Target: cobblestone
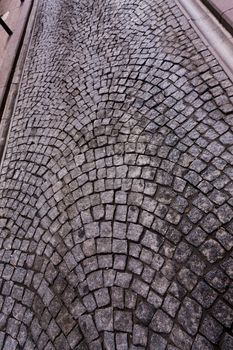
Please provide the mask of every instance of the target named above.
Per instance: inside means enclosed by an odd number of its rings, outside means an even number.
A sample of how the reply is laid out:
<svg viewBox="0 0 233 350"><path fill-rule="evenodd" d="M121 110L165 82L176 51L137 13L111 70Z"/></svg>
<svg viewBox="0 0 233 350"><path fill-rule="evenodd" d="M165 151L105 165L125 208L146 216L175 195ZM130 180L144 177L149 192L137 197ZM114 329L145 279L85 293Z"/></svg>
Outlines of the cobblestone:
<svg viewBox="0 0 233 350"><path fill-rule="evenodd" d="M215 320L210 316L207 315L204 319L202 325L200 329L200 332L208 338L211 342L215 344L220 342L219 341L220 337L223 331L223 327Z"/></svg>
<svg viewBox="0 0 233 350"><path fill-rule="evenodd" d="M173 0L80 1L44 0L39 3L37 19L27 58L0 174L0 288L0 349L48 350L69 349L153 350L230 350L233 345L232 323L233 319L232 258L233 238L233 145L233 85L215 58L198 36Z"/></svg>
<svg viewBox="0 0 233 350"><path fill-rule="evenodd" d="M179 312L178 317L179 322L188 333L193 335L197 332L201 316L202 315L201 308L197 303L189 298L185 298L182 306Z"/></svg>

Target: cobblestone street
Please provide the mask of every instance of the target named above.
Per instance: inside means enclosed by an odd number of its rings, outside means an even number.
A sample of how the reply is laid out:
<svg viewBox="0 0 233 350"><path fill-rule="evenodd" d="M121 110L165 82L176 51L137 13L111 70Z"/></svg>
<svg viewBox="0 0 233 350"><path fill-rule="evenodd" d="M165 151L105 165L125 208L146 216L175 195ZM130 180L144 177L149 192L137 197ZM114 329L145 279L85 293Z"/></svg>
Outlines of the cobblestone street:
<svg viewBox="0 0 233 350"><path fill-rule="evenodd" d="M41 0L11 127L0 179L0 349L5 350L101 350L178 350L233 350L233 313L233 85L214 56L203 43L173 0Z"/></svg>

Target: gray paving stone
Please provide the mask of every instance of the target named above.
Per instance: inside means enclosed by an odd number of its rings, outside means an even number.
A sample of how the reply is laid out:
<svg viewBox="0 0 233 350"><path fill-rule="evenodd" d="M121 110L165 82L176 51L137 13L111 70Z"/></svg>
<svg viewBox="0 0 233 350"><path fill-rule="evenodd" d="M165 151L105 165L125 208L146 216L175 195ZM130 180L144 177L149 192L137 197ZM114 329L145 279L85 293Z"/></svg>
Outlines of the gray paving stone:
<svg viewBox="0 0 233 350"><path fill-rule="evenodd" d="M216 233L216 238L218 241L227 251L231 249L233 245L233 244L230 233L225 230L226 229L220 228Z"/></svg>
<svg viewBox="0 0 233 350"><path fill-rule="evenodd" d="M100 271L95 271L97 272L92 272L92 273L88 275L87 280L88 286L91 291L99 288L103 287L103 279L102 272Z"/></svg>
<svg viewBox="0 0 233 350"><path fill-rule="evenodd" d="M224 145L228 144L232 144L233 139L233 135L232 132L227 132L222 136L221 135L220 140Z"/></svg>
<svg viewBox="0 0 233 350"><path fill-rule="evenodd" d="M98 333L94 323L93 319L91 315L84 315L80 317L79 320L80 327L82 331L86 338L90 342L98 337Z"/></svg>
<svg viewBox="0 0 233 350"><path fill-rule="evenodd" d="M200 328L200 332L210 341L215 344L218 344L222 333L223 332L223 328L215 319L208 315L206 315Z"/></svg>
<svg viewBox="0 0 233 350"><path fill-rule="evenodd" d="M115 255L114 260L114 269L119 270L123 270L125 269L127 256L125 255Z"/></svg>
<svg viewBox="0 0 233 350"><path fill-rule="evenodd" d="M167 342L164 338L159 335L155 333L154 332L151 336L150 341L150 348L151 350L157 348L155 349L161 350L165 350L166 348Z"/></svg>
<svg viewBox="0 0 233 350"><path fill-rule="evenodd" d="M141 345L145 347L147 344L147 339L148 331L147 327L145 327L135 324L133 330L133 343L136 345Z"/></svg>
<svg viewBox="0 0 233 350"><path fill-rule="evenodd" d="M223 338L221 345L221 350L225 350L230 349L233 345L233 337L230 335L226 333Z"/></svg>
<svg viewBox="0 0 233 350"><path fill-rule="evenodd" d="M110 302L110 297L109 292L107 288L102 288L100 289L95 291L94 293L95 299L97 303L98 307L102 307L108 305Z"/></svg>
<svg viewBox="0 0 233 350"><path fill-rule="evenodd" d="M225 252L221 245L216 241L215 240L210 238L202 244L201 249L200 249L202 253L207 259L210 263L213 263L223 258Z"/></svg>
<svg viewBox="0 0 233 350"><path fill-rule="evenodd" d="M178 279L183 286L188 290L191 291L195 286L197 282L197 277L193 272L186 268L182 268L179 273L178 275Z"/></svg>
<svg viewBox="0 0 233 350"><path fill-rule="evenodd" d="M231 307L229 306L224 302L220 300L219 301L218 300L214 306L213 305L212 312L213 316L223 325L226 327L231 327L233 320L233 311Z"/></svg>
<svg viewBox="0 0 233 350"><path fill-rule="evenodd" d="M16 338L17 334L19 330L19 328L20 322L16 320L12 319L14 318L9 318L7 324L7 328L6 330L9 335L14 338Z"/></svg>
<svg viewBox="0 0 233 350"><path fill-rule="evenodd" d="M170 284L170 283L167 278L160 273L157 273L152 284L152 288L161 295L164 295L168 288Z"/></svg>
<svg viewBox="0 0 233 350"><path fill-rule="evenodd" d="M196 227L187 235L187 239L193 246L197 247L201 245L205 240L207 236L207 233L200 228L201 227Z"/></svg>
<svg viewBox="0 0 233 350"><path fill-rule="evenodd" d="M171 330L173 325L173 320L165 313L161 310L157 310L150 324L150 327L157 333L170 333Z"/></svg>
<svg viewBox="0 0 233 350"><path fill-rule="evenodd" d="M193 335L197 332L202 314L202 312L201 308L198 303L187 297L186 296L178 314L178 320L179 322L182 326L189 334Z"/></svg>
<svg viewBox="0 0 233 350"><path fill-rule="evenodd" d="M195 350L203 349L210 350L214 349L213 345L204 337L198 334L193 344L192 349Z"/></svg>
<svg viewBox="0 0 233 350"><path fill-rule="evenodd" d="M216 229L220 227L220 223L218 219L212 214L208 214L202 221L201 223L201 227L209 234L216 230Z"/></svg>
<svg viewBox="0 0 233 350"><path fill-rule="evenodd" d="M72 303L71 309L71 313L74 318L78 318L83 314L85 313L86 309L84 305L77 299Z"/></svg>
<svg viewBox="0 0 233 350"><path fill-rule="evenodd" d="M232 285L233 179L232 84L219 63L194 30L173 0L137 0L92 2L45 0L39 2L37 17L12 118L0 174L0 289L0 348L49 350L66 349L132 349L184 350L195 349L230 349L232 344L231 332L233 296Z"/></svg>
<svg viewBox="0 0 233 350"><path fill-rule="evenodd" d="M127 266L128 270L135 274L141 275L143 268L144 267L141 261L137 259L131 258L129 258L128 261Z"/></svg>
<svg viewBox="0 0 233 350"><path fill-rule="evenodd" d="M148 283L151 283L154 277L155 273L154 269L151 268L147 266L145 266L143 270L142 277L143 280Z"/></svg>
<svg viewBox="0 0 233 350"><path fill-rule="evenodd" d="M128 243L127 240L123 240L113 239L112 248L113 253L126 254L127 254Z"/></svg>
<svg viewBox="0 0 233 350"><path fill-rule="evenodd" d="M147 297L149 289L149 285L146 283L137 278L134 278L132 283L132 287L131 287L133 291L145 298Z"/></svg>
<svg viewBox="0 0 233 350"><path fill-rule="evenodd" d="M178 301L175 297L174 297L168 294L165 299L162 308L163 306L163 310L168 313L171 317L175 317L176 314L180 305L179 299Z"/></svg>
<svg viewBox="0 0 233 350"><path fill-rule="evenodd" d="M109 307L110 308L101 309L97 309L95 312L95 321L97 329L99 332L102 331L113 331L113 308Z"/></svg>
<svg viewBox="0 0 233 350"><path fill-rule="evenodd" d="M115 311L114 314L114 325L115 329L119 331L132 332L132 313L128 311Z"/></svg>
<svg viewBox="0 0 233 350"><path fill-rule="evenodd" d="M91 294L86 295L83 299L83 302L85 306L88 311L88 312L92 312L97 307L96 302L93 295Z"/></svg>
<svg viewBox="0 0 233 350"><path fill-rule="evenodd" d="M208 308L213 304L217 297L217 294L214 289L210 288L204 281L200 281L197 285L195 289L193 290L192 295L204 308Z"/></svg>
<svg viewBox="0 0 233 350"><path fill-rule="evenodd" d="M90 350L96 350L101 349L102 345L101 341L102 340L99 339L95 340L89 344L89 346Z"/></svg>
<svg viewBox="0 0 233 350"><path fill-rule="evenodd" d="M206 280L209 284L220 292L222 293L223 292L227 289L228 286L230 281L228 277L222 270L215 268L214 268L206 274L205 278Z"/></svg>
<svg viewBox="0 0 233 350"><path fill-rule="evenodd" d="M123 288L129 288L131 280L132 280L132 274L125 272L126 273L122 272L118 272L116 276L115 284L118 286L122 287Z"/></svg>
<svg viewBox="0 0 233 350"><path fill-rule="evenodd" d="M148 296L147 301L151 304L156 308L159 308L161 306L163 299L157 294L152 291L150 291Z"/></svg>
<svg viewBox="0 0 233 350"><path fill-rule="evenodd" d="M185 350L187 350L191 349L192 343L192 338L179 327L176 325L175 325L172 330L171 339L175 345L179 348L181 348Z"/></svg>
<svg viewBox="0 0 233 350"><path fill-rule="evenodd" d="M153 306L151 304L141 301L138 305L136 309L136 310L135 314L137 318L141 321L141 323L147 326L150 322L154 314L155 310Z"/></svg>
<svg viewBox="0 0 233 350"><path fill-rule="evenodd" d="M114 333L110 332L104 332L104 339L103 343L106 349L107 350L113 350L111 349L115 350L115 344L114 337Z"/></svg>
<svg viewBox="0 0 233 350"><path fill-rule="evenodd" d="M129 226L127 233L127 237L130 241L131 240L138 242L140 239L141 235L143 231L143 226L138 225L131 223Z"/></svg>
<svg viewBox="0 0 233 350"><path fill-rule="evenodd" d="M117 333L116 336L116 349L119 350L127 350L128 348L128 344L127 333Z"/></svg>
<svg viewBox="0 0 233 350"><path fill-rule="evenodd" d="M104 286L106 287L110 287L114 285L114 283L116 275L116 271L112 270L105 270L104 273Z"/></svg>
<svg viewBox="0 0 233 350"><path fill-rule="evenodd" d="M191 254L192 251L188 244L187 244L184 242L180 242L177 246L176 251L175 249L174 260L175 260L179 263L185 263L188 259Z"/></svg>
<svg viewBox="0 0 233 350"><path fill-rule="evenodd" d="M18 345L16 340L9 336L6 339L3 349L5 350L10 349L15 350L13 349L17 349L17 345Z"/></svg>

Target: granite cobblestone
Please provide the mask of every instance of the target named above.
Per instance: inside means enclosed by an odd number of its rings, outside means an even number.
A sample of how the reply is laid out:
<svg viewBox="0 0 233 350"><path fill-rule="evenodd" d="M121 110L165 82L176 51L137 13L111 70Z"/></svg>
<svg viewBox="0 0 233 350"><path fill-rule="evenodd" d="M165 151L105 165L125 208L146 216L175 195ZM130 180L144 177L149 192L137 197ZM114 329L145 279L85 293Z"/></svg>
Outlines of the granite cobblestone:
<svg viewBox="0 0 233 350"><path fill-rule="evenodd" d="M150 350L230 350L233 346L232 324L233 320L233 254L233 86L220 64L198 36L173 0L99 0L44 0L39 3L37 20L26 62L0 177L0 348L4 350L59 350L63 349Z"/></svg>

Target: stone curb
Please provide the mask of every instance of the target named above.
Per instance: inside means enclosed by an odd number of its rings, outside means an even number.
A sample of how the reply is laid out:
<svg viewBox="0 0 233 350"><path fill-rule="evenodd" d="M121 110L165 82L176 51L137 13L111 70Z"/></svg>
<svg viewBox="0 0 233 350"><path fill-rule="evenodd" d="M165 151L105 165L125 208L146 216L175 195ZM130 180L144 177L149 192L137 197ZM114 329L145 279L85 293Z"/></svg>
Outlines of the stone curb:
<svg viewBox="0 0 233 350"><path fill-rule="evenodd" d="M0 59L0 116L3 112L7 96L14 71L18 58L27 26L33 4L33 0L29 0L20 3L20 6L18 5L19 1L16 1L16 7L11 8L9 3L10 10L5 13L7 20L7 24L13 32L11 36L8 35L2 27L0 27L1 56Z"/></svg>
<svg viewBox="0 0 233 350"><path fill-rule="evenodd" d="M32 6L27 22L26 26L26 30L23 36L22 40L21 45L18 49L19 50L17 62L11 78L9 90L7 94L6 100L1 118L0 125L0 170L2 169L2 165L5 157L5 153L6 147L8 140L8 136L10 131L15 108L17 102L21 81L23 75L24 67L25 60L29 49L33 31L34 31L35 22L38 4L38 0L34 0Z"/></svg>
<svg viewBox="0 0 233 350"><path fill-rule="evenodd" d="M200 0L176 0L177 4L188 19L190 23L194 28L209 49L214 55L222 66L229 78L233 81L233 38L229 32L223 27L215 17Z"/></svg>
<svg viewBox="0 0 233 350"><path fill-rule="evenodd" d="M233 35L233 4L232 0L230 5L230 1L228 2L223 2L223 3L217 0L202 0L202 1L216 17L225 28Z"/></svg>

